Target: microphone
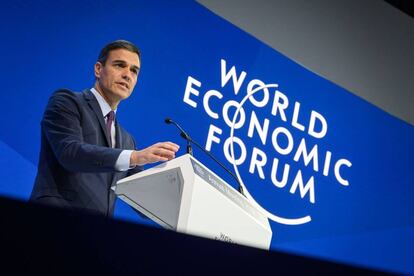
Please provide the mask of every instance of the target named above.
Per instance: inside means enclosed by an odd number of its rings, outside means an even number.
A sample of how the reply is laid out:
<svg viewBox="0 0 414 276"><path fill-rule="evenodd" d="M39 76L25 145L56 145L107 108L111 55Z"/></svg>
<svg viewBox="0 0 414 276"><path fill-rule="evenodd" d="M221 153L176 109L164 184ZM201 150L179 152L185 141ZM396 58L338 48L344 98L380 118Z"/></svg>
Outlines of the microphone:
<svg viewBox="0 0 414 276"><path fill-rule="evenodd" d="M166 124L172 124L174 125L181 131L180 136L186 140L187 142L187 153L193 156L193 153L191 144L192 140L189 135L185 132L183 128L181 128L181 126L169 118L166 118L165 121Z"/></svg>
<svg viewBox="0 0 414 276"><path fill-rule="evenodd" d="M180 136L187 141L187 153L193 155L192 152L191 143L195 145L200 149L218 164L228 173L235 179L238 185L238 191L244 196L245 196L243 188L237 177L224 165L217 159L207 150L191 138L185 130L177 123L171 119L166 117L165 122L167 124L172 124L178 128L181 131Z"/></svg>

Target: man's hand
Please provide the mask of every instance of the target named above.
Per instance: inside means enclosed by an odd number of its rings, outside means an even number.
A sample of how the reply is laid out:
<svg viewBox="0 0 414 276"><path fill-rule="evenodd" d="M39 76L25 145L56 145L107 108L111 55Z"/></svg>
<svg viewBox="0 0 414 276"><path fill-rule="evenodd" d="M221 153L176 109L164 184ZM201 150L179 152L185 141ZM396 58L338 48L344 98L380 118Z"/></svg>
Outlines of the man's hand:
<svg viewBox="0 0 414 276"><path fill-rule="evenodd" d="M142 150L138 151L134 151L131 155L130 161L130 165L133 166L139 165L140 166L161 161L167 161L175 158L175 153L178 151L179 147L177 144L170 142L161 142L153 145Z"/></svg>

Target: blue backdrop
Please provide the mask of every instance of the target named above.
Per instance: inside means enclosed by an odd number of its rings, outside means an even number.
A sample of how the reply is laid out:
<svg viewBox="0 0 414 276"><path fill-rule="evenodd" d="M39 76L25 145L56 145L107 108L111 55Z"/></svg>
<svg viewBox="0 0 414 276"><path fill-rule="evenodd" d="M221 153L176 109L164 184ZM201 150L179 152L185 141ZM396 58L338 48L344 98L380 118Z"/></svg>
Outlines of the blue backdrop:
<svg viewBox="0 0 414 276"><path fill-rule="evenodd" d="M234 156L239 161L235 167L252 198L270 214L273 233L272 248L337 261L414 274L414 266L411 262L414 242L413 185L414 127L384 112L346 90L311 72L192 1L35 1L11 1L0 9L2 42L0 47L4 63L1 70L2 90L0 99L3 103L0 135L1 165L0 194L26 200L30 194L36 171L40 140L40 120L49 96L55 89L63 87L79 91L94 86L93 65L102 46L113 40L122 38L135 42L142 50L142 66L137 86L132 96L119 106L118 117L123 126L135 136L141 148L160 140L172 140L182 145L180 154L184 154L185 144L179 137L177 130L164 124L164 117L170 117L182 124L193 137L232 169L229 139L231 124L237 105L254 89L261 85L272 84L271 88L260 90L243 103L234 133ZM116 217L141 223L154 224L140 219L126 205L117 201ZM194 156L233 185L234 181L199 151Z"/></svg>

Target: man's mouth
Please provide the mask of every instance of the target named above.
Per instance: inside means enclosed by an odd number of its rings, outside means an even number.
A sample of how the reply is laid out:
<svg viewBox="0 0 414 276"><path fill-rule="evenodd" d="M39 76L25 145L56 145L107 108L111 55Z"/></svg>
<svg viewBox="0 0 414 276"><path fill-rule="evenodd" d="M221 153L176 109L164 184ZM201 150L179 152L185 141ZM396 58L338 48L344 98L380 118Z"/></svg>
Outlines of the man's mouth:
<svg viewBox="0 0 414 276"><path fill-rule="evenodd" d="M122 82L118 82L116 83L122 86L127 89L129 89L129 85L126 83Z"/></svg>

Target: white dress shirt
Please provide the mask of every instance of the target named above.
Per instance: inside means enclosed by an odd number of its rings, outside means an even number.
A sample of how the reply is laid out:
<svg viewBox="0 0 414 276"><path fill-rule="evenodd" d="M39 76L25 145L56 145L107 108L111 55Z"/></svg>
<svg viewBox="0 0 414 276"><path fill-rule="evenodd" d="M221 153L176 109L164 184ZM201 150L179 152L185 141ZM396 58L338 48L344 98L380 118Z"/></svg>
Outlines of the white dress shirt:
<svg viewBox="0 0 414 276"><path fill-rule="evenodd" d="M130 158L133 151L134 150L123 150L117 160L115 165L115 169L119 171L125 171L131 168L130 163ZM101 109L105 122L107 121L107 114L112 110L108 103L106 101L95 88L90 88L91 91L97 100ZM112 148L116 147L115 146L116 140L116 135L115 120L111 127L111 132ZM114 109L115 115L117 110L115 110Z"/></svg>

